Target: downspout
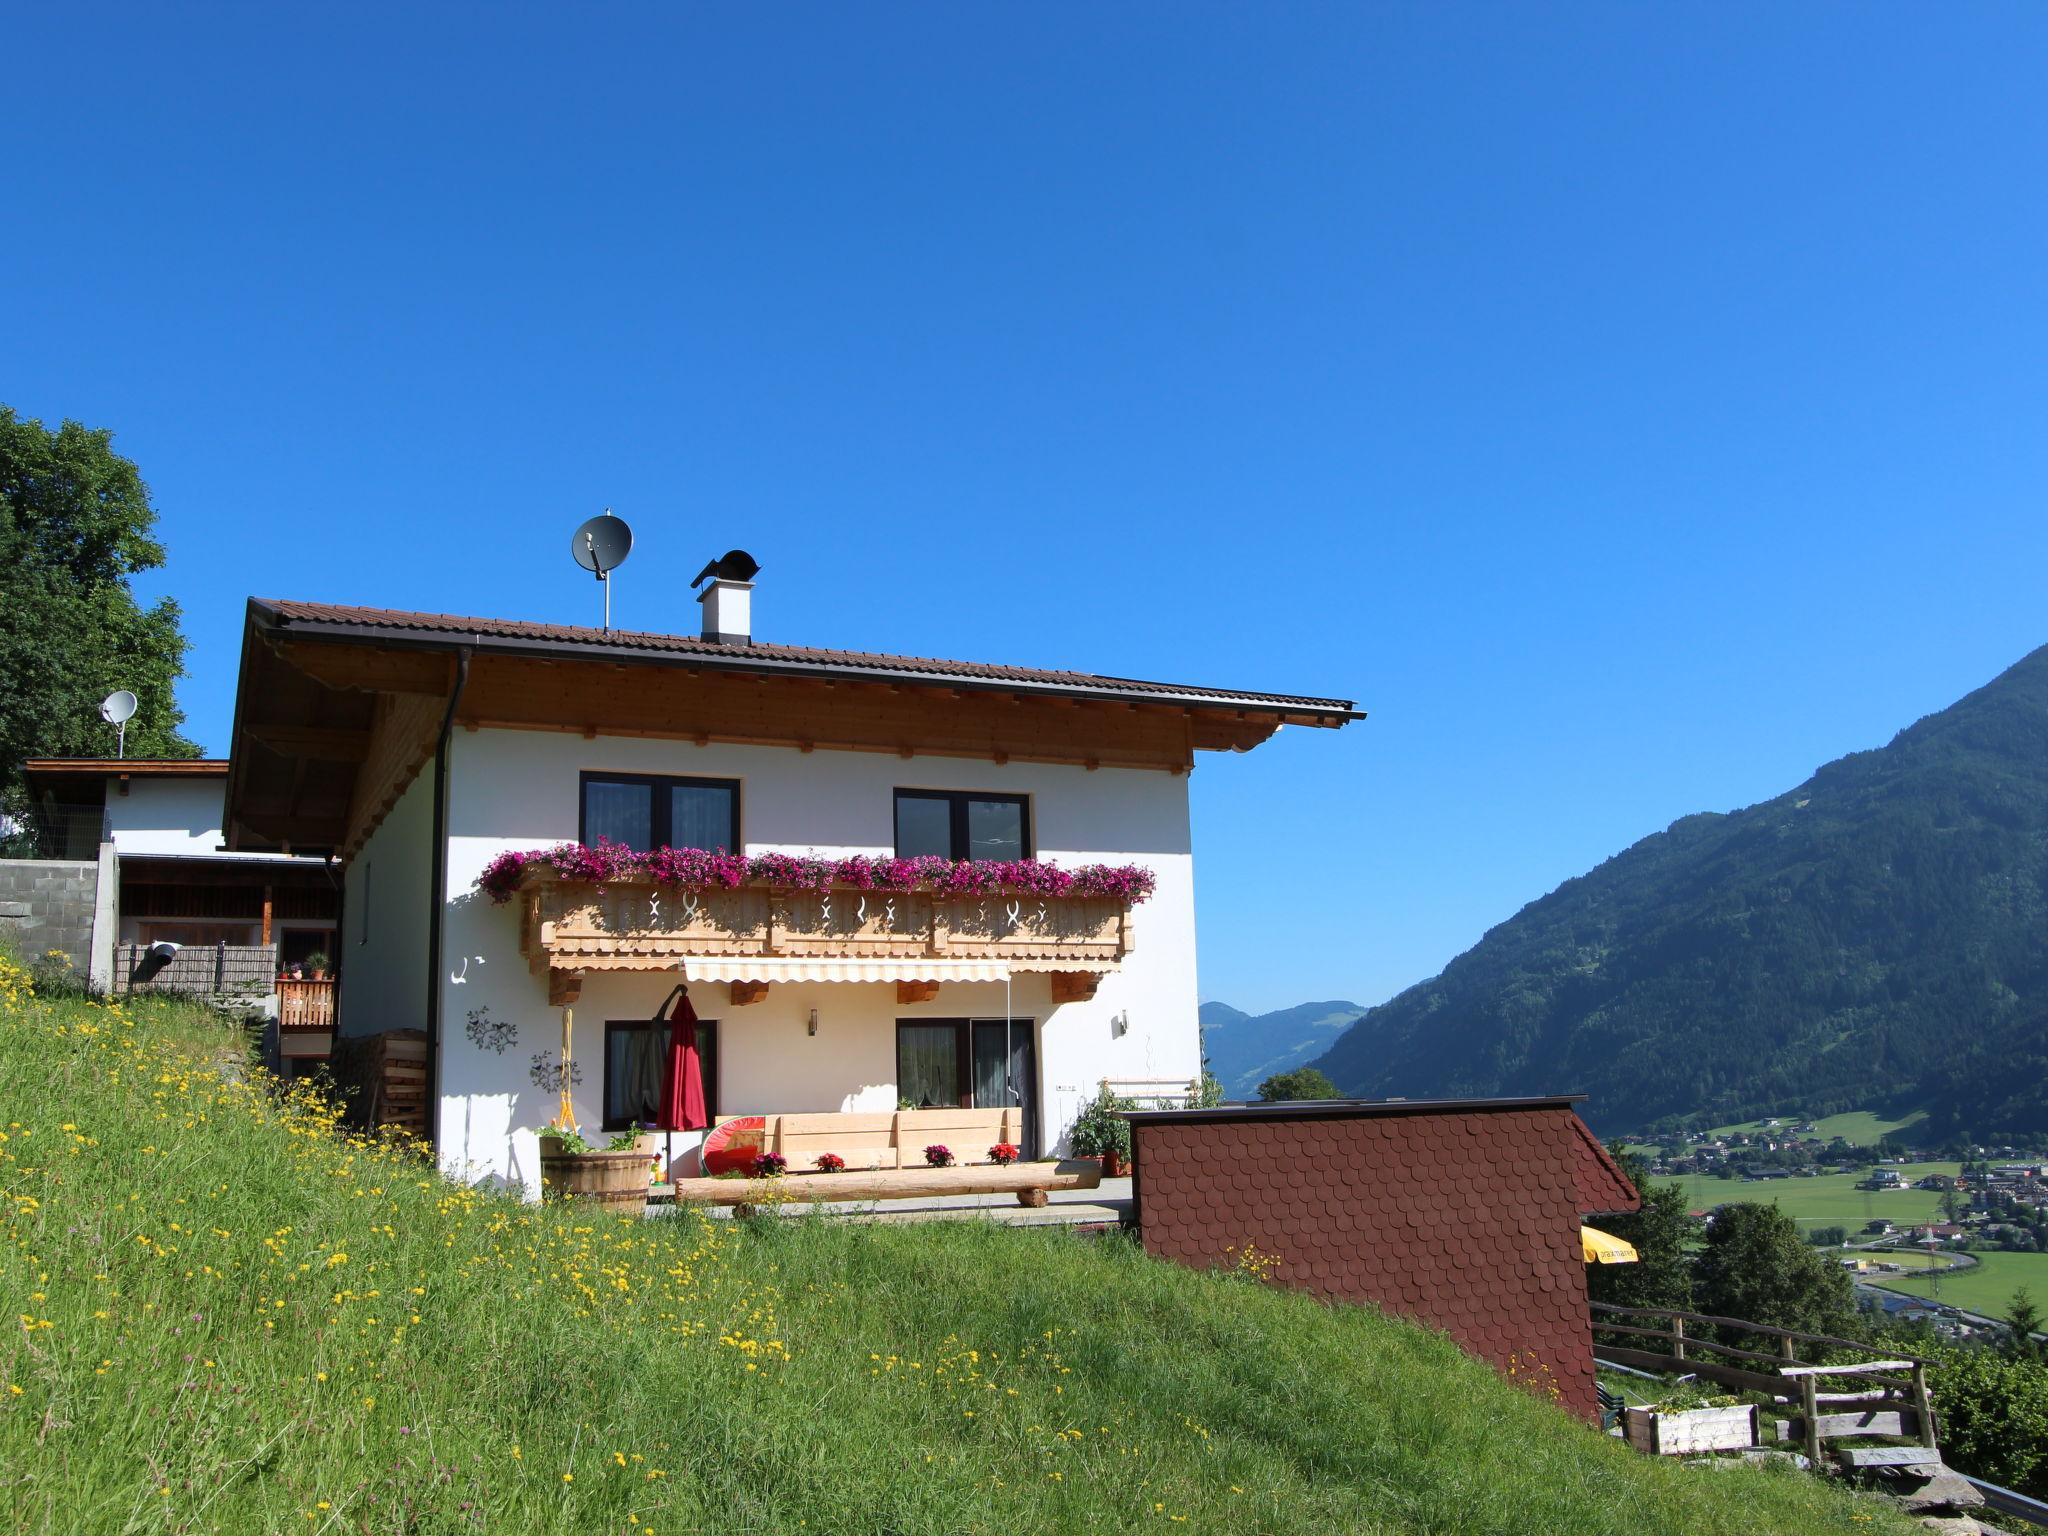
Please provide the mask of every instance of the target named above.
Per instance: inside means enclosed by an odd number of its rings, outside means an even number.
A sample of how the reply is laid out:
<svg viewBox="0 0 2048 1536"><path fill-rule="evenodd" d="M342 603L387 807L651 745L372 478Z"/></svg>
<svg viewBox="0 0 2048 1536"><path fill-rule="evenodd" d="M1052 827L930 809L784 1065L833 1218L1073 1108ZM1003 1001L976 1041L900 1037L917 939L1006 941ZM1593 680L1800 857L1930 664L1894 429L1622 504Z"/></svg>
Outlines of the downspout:
<svg viewBox="0 0 2048 1536"><path fill-rule="evenodd" d="M457 648L455 674L436 745L432 800L431 865L428 917L428 955L426 1017L427 1054L430 1066L430 1138L437 1152L441 1144L441 1070L440 1039L443 918L447 872L446 820L449 747L456 713L467 682L473 649L466 644Z"/></svg>

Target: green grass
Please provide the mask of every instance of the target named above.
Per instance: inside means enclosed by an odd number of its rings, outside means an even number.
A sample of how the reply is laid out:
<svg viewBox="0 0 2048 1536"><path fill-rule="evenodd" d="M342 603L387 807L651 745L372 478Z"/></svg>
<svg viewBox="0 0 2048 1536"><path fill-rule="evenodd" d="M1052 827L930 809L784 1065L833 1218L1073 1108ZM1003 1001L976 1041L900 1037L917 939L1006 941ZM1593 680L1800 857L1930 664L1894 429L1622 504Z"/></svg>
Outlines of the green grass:
<svg viewBox="0 0 2048 1536"><path fill-rule="evenodd" d="M1899 1133L1902 1141L1913 1142L1912 1128L1926 1118L1926 1111L1912 1112L1900 1118L1885 1117L1869 1111L1849 1112L1814 1120L1815 1134L1824 1144L1838 1136L1854 1146L1874 1146L1889 1134ZM1718 1137L1740 1132L1756 1134L1764 1129L1760 1120L1716 1128L1707 1134ZM1800 1117L1779 1117L1785 1129Z"/></svg>
<svg viewBox="0 0 2048 1536"><path fill-rule="evenodd" d="M1865 1223L1879 1217L1901 1225L1940 1222L1939 1192L1910 1188L1880 1191L1861 1190L1854 1187L1867 1175L1855 1173L1751 1182L1698 1175L1673 1180L1684 1189L1689 1209L1706 1209L1728 1201L1776 1204L1802 1226L1844 1225L1853 1241ZM1961 1166L1953 1161L1906 1165L1900 1172L1914 1180L1936 1173L1958 1174Z"/></svg>
<svg viewBox="0 0 2048 1536"><path fill-rule="evenodd" d="M1992 1317L2005 1318L2014 1291L2024 1285L2037 1301L2048 1297L2048 1253L1973 1252L1979 1263L1967 1269L1943 1273L1938 1277L1913 1275L1861 1276L1870 1284L1902 1293L1935 1298L1944 1303Z"/></svg>
<svg viewBox="0 0 2048 1536"><path fill-rule="evenodd" d="M859 1226L772 1219L737 1225L684 1214L640 1223L450 1186L408 1153L340 1136L317 1108L215 1075L233 1041L210 1017L160 1001L116 1009L23 997L13 971L0 970L0 1285L15 1326L0 1349L0 1504L12 1532L731 1533L1023 1533L1105 1531L1539 1533L1907 1532L1892 1508L1796 1474L1699 1471L1635 1455L1427 1332L1381 1316L1151 1260L1129 1243L969 1223Z"/></svg>

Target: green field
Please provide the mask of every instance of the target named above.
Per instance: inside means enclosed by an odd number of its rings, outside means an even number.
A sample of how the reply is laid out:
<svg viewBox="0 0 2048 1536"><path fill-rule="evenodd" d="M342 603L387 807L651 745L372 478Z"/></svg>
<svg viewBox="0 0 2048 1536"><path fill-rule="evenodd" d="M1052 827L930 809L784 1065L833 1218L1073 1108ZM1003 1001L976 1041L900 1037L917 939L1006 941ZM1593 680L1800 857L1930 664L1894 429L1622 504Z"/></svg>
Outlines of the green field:
<svg viewBox="0 0 2048 1536"><path fill-rule="evenodd" d="M1685 1190L1689 1209L1705 1209L1727 1202L1775 1203L1803 1226L1845 1225L1853 1240L1864 1222L1883 1217L1901 1225L1939 1221L1939 1192L1909 1188L1883 1191L1858 1190L1855 1186L1866 1175L1858 1173L1752 1182L1697 1175L1674 1180ZM1900 1171L1914 1180L1935 1173L1958 1175L1961 1166L1953 1161L1910 1165Z"/></svg>
<svg viewBox="0 0 2048 1536"><path fill-rule="evenodd" d="M2048 1297L2048 1254L1982 1252L1971 1255L1981 1261L1970 1269L1933 1276L1886 1275L1861 1277L1868 1283L1902 1293L1937 1299L1944 1303L1994 1317L2005 1317L2013 1292L2024 1285L2038 1302Z"/></svg>
<svg viewBox="0 0 2048 1536"><path fill-rule="evenodd" d="M1436 1334L1384 1315L1267 1287L1249 1272L1196 1272L1147 1257L1134 1243L971 1221L868 1225L799 1218L716 1222L688 1212L639 1221L450 1184L412 1151L339 1133L328 1108L236 1068L240 1038L213 1015L158 999L45 1000L0 962L0 1301L20 1322L0 1332L0 1499L8 1532L39 1536L297 1532L357 1536L675 1536L681 1532L952 1536L1188 1530L1289 1536L1898 1534L1912 1530L1893 1505L1804 1476L1738 1467L1711 1475L1631 1451L1551 1403L1547 1361L1529 1359L1515 1384Z"/></svg>
<svg viewBox="0 0 2048 1536"><path fill-rule="evenodd" d="M1838 1136L1855 1146L1874 1146L1888 1134L1906 1132L1900 1139L1911 1142L1910 1128L1925 1119L1925 1111L1915 1111L1902 1118L1887 1118L1868 1111L1838 1114L1815 1121L1815 1134L1824 1143ZM1759 1120L1716 1128L1709 1135L1722 1136L1734 1133L1756 1133L1764 1129ZM1778 1117L1790 1124L1799 1117Z"/></svg>

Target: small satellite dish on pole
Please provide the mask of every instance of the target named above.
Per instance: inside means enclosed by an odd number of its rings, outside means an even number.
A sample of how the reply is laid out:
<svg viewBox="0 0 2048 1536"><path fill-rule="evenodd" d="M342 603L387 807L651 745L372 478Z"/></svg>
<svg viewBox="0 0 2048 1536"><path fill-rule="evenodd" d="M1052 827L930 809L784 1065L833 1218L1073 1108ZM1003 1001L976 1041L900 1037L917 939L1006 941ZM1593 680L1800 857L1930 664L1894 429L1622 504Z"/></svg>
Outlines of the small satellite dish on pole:
<svg viewBox="0 0 2048 1536"><path fill-rule="evenodd" d="M625 561L632 548L632 533L628 523L607 511L587 520L572 534L572 555L578 565L591 572L604 587L604 610L603 627L608 632L610 627L611 597L610 573Z"/></svg>
<svg viewBox="0 0 2048 1536"><path fill-rule="evenodd" d="M104 699L99 708L103 719L117 726L117 757L125 759L125 726L138 710L138 699L133 692L124 689L113 692Z"/></svg>

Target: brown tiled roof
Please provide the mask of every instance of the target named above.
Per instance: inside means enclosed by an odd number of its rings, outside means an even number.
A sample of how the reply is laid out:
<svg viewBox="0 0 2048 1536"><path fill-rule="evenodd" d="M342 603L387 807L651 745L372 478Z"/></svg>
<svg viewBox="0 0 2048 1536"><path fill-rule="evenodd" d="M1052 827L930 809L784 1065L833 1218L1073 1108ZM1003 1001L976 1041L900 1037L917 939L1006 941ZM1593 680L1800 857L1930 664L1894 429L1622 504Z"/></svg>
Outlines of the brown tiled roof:
<svg viewBox="0 0 2048 1536"><path fill-rule="evenodd" d="M1633 1212L1641 1206L1639 1193L1607 1150L1578 1116L1574 1114L1572 1123L1577 1134L1579 1154L1575 1170L1580 1212L1587 1215L1604 1215Z"/></svg>
<svg viewBox="0 0 2048 1536"><path fill-rule="evenodd" d="M1272 1280L1334 1301L1369 1302L1449 1333L1461 1346L1582 1415L1597 1415L1590 1323L1579 1231L1592 1180L1595 1208L1613 1208L1619 1188L1597 1169L1604 1160L1566 1099L1428 1103L1274 1105L1251 1113L1222 1110L1133 1115L1136 1206L1143 1244L1150 1253L1198 1268L1229 1267L1248 1244L1277 1260Z"/></svg>
<svg viewBox="0 0 2048 1536"><path fill-rule="evenodd" d="M676 659L746 671L792 671L860 675L896 680L1019 686L1033 690L1157 699L1196 706L1254 708L1329 717L1333 725L1358 715L1350 700L1192 686L1065 671L950 660L755 643L731 644L694 637L281 600L253 599L252 607L279 629L374 636L430 644L471 643L491 648L545 653L590 653Z"/></svg>

